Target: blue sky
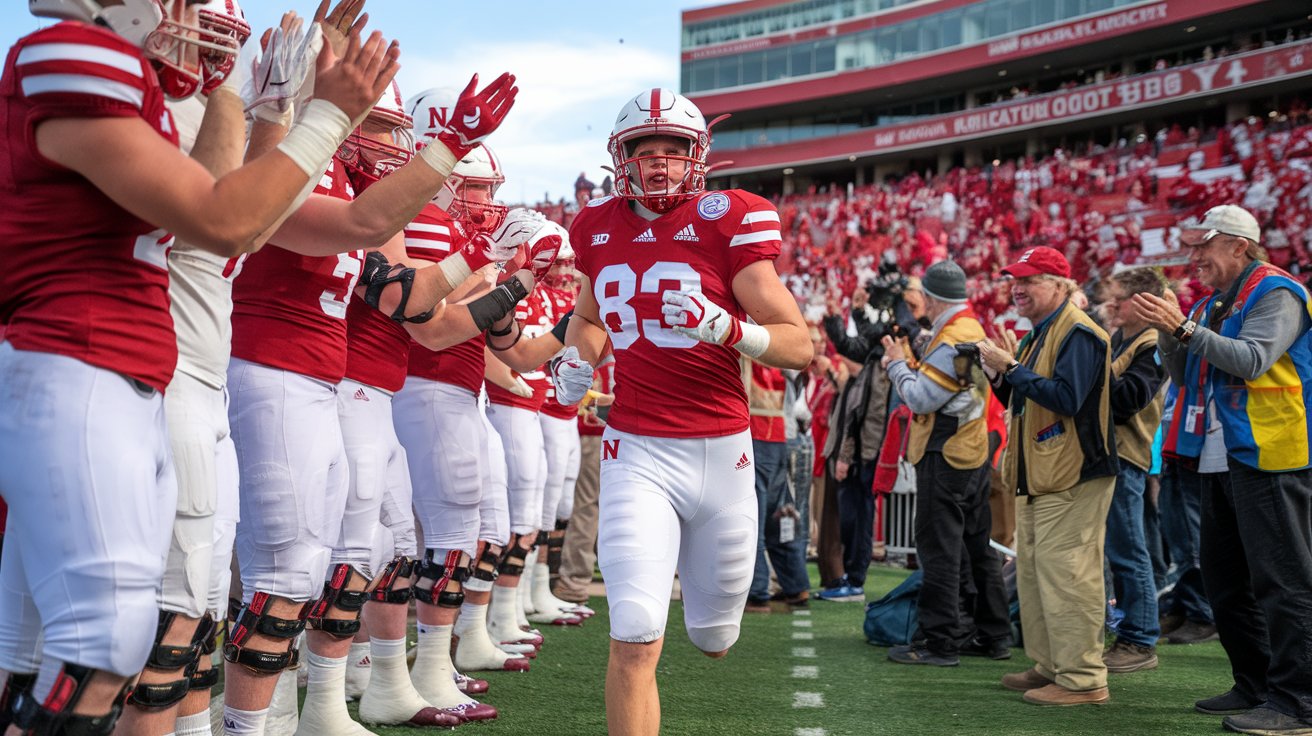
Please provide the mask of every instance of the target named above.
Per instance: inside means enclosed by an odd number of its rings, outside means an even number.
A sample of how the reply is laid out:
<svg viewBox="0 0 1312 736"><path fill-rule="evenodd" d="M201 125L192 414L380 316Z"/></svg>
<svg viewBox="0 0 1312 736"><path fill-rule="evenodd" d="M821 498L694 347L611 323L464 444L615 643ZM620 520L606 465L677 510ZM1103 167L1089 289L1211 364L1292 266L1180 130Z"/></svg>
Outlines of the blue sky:
<svg viewBox="0 0 1312 736"><path fill-rule="evenodd" d="M512 114L490 142L501 157L508 177L500 198L514 202L535 202L548 192L554 197L572 196L572 184L581 170L599 184L609 161L604 145L620 105L643 89L661 85L678 90L680 10L714 4L711 0L635 0L530 2L526 0L468 0L464 2L401 0L369 0L370 26L401 42L402 66L398 79L405 97L431 87L463 88L474 71L488 81L504 70L518 75L520 92ZM283 10L291 9L310 17L318 0L244 0L242 5L255 34L275 23ZM9 1L0 6L0 37L6 48L19 38L49 21L32 17L19 2Z"/></svg>

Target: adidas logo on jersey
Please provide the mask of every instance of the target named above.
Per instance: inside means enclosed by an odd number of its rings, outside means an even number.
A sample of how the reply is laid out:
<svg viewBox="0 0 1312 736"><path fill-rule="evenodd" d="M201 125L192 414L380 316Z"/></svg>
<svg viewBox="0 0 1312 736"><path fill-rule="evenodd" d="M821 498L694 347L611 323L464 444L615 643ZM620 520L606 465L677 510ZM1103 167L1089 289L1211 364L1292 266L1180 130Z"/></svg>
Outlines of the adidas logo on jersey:
<svg viewBox="0 0 1312 736"><path fill-rule="evenodd" d="M362 388L358 388L354 395L354 400L364 401L368 402L370 400L367 394L363 390Z"/></svg>
<svg viewBox="0 0 1312 736"><path fill-rule="evenodd" d="M656 242L656 238L649 227L647 230L634 238L632 242L637 243L649 243Z"/></svg>
<svg viewBox="0 0 1312 736"><path fill-rule="evenodd" d="M744 452L738 461L736 465L736 470L743 470L751 465L751 461Z"/></svg>
<svg viewBox="0 0 1312 736"><path fill-rule="evenodd" d="M700 239L691 223L689 223L676 234L672 238L677 241L700 242Z"/></svg>

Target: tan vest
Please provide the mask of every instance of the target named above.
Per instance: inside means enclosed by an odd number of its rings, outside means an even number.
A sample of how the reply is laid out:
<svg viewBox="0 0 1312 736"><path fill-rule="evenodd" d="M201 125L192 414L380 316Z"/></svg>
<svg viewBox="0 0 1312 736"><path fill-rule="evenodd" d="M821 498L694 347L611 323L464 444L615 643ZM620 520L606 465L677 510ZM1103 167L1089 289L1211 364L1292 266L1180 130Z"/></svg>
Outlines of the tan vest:
<svg viewBox="0 0 1312 736"><path fill-rule="evenodd" d="M981 371L966 358L960 356L954 360L955 375L950 376L925 362L918 368L922 376L951 391L969 390L981 404L981 416L960 425L957 432L944 443L942 450L945 461L952 467L958 469L973 469L981 467L988 459L987 394L989 389ZM928 356L943 343L952 345L983 340L986 336L978 320L967 311L955 315L935 336L922 355ZM937 412L925 415L915 415L909 428L906 455L907 460L914 464L923 458L937 419Z"/></svg>
<svg viewBox="0 0 1312 736"><path fill-rule="evenodd" d="M1152 444L1162 416L1166 386L1162 385L1150 404L1126 422L1117 426L1115 440L1119 457L1144 471L1150 470L1152 463ZM1119 378L1142 350L1155 350L1158 334L1155 329L1147 328L1135 339L1112 364L1111 370L1113 378Z"/></svg>
<svg viewBox="0 0 1312 736"><path fill-rule="evenodd" d="M1086 429L1077 427L1073 417L1062 416L1026 398L1021 416L1011 418L1009 424L1008 445L1003 457L1003 480L1007 491L1014 492L1019 486L1016 452L1018 448L1024 453L1028 494L1037 495L1067 491L1078 484L1086 460L1077 433ZM1041 343L1042 347L1031 367L1040 376L1051 378L1062 343L1077 326L1087 327L1105 346L1110 343L1107 334L1082 311L1068 301L1048 328L1046 336L1029 344L1017 359L1028 364L1036 345ZM1099 410L1100 427L1108 427L1110 415L1110 352L1106 350ZM1105 451L1111 452L1111 438L1103 436ZM1040 442L1038 436L1041 432L1049 436Z"/></svg>

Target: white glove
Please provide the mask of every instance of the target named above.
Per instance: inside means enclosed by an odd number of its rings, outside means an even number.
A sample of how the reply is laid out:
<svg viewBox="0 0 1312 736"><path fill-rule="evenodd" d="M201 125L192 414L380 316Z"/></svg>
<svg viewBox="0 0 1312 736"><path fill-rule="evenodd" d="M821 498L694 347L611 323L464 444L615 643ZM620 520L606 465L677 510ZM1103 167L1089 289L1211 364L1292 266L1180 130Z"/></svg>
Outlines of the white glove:
<svg viewBox="0 0 1312 736"><path fill-rule="evenodd" d="M664 293L662 310L667 322L676 332L703 342L718 344L725 344L726 338L737 320L721 307L708 299L700 290L682 291L669 290Z"/></svg>
<svg viewBox="0 0 1312 736"><path fill-rule="evenodd" d="M307 29L298 17L285 36L281 27L273 28L267 48L250 61L251 75L243 88L242 94L247 112L259 119L282 124L290 123L295 107L295 103L314 67L323 44L322 31L317 24L311 24ZM259 44L250 44L253 51L258 52Z"/></svg>
<svg viewBox="0 0 1312 736"><path fill-rule="evenodd" d="M700 290L680 291L671 290L664 293L662 310L667 322L676 332L703 342L732 346L749 357L758 358L767 350L770 341L769 332L759 325L744 322L732 316L724 309L707 298Z"/></svg>
<svg viewBox="0 0 1312 736"><path fill-rule="evenodd" d="M513 384L509 389L510 392L523 398L533 398L533 391L521 376L515 375Z"/></svg>
<svg viewBox="0 0 1312 736"><path fill-rule="evenodd" d="M523 208L516 208L509 211L503 223L490 233L479 233L472 238L462 252L471 272L490 263L502 264L514 257L518 251L542 225L545 221L545 216L536 211Z"/></svg>
<svg viewBox="0 0 1312 736"><path fill-rule="evenodd" d="M568 346L561 354L559 358L551 363L551 373L557 401L564 406L577 405L591 388L593 383L594 367L580 357L576 347Z"/></svg>

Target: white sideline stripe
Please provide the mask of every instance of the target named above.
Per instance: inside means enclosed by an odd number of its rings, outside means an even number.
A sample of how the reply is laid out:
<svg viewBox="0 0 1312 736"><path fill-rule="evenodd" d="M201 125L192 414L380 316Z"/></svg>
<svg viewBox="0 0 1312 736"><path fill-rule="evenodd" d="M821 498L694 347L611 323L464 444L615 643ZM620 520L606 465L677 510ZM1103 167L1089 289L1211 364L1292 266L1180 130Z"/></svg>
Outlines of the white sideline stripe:
<svg viewBox="0 0 1312 736"><path fill-rule="evenodd" d="M805 619L801 619L799 620L794 620L792 623L793 626L799 628L812 628L812 621Z"/></svg>
<svg viewBox="0 0 1312 736"><path fill-rule="evenodd" d="M792 650L792 656L799 658L816 658L816 653L814 647L794 647Z"/></svg>
<svg viewBox="0 0 1312 736"><path fill-rule="evenodd" d="M804 641L808 641L813 640L814 636L812 632L807 632L797 631L792 633L791 637L793 640Z"/></svg>
<svg viewBox="0 0 1312 736"><path fill-rule="evenodd" d="M131 104L138 108L143 107L144 91L131 85L91 75L67 74L46 74L26 77L22 81L23 96L29 97L49 93L68 93L93 95L117 100Z"/></svg>
<svg viewBox="0 0 1312 736"><path fill-rule="evenodd" d="M795 729L794 736L827 736L828 732L822 728L804 728L800 727Z"/></svg>
<svg viewBox="0 0 1312 736"><path fill-rule="evenodd" d="M818 679L820 669L816 666L794 666L792 669L792 678L797 679Z"/></svg>
<svg viewBox="0 0 1312 736"><path fill-rule="evenodd" d="M805 617L811 615L811 610L800 609L793 612L794 616L801 616Z"/></svg>
<svg viewBox="0 0 1312 736"><path fill-rule="evenodd" d="M760 222L780 222L780 217L777 211L770 210L764 211L749 212L745 215L742 221L744 225Z"/></svg>
<svg viewBox="0 0 1312 736"><path fill-rule="evenodd" d="M26 47L19 54L15 62L16 66L43 62L60 61L92 63L116 69L139 78L144 78L141 60L123 52L87 44L75 43L44 43Z"/></svg>
<svg viewBox="0 0 1312 736"><path fill-rule="evenodd" d="M734 236L729 243L730 247L747 244L777 240L781 240L781 231L777 229L772 230L740 234Z"/></svg>
<svg viewBox="0 0 1312 736"><path fill-rule="evenodd" d="M449 235L451 231L449 227L444 225L426 223L412 222L405 227L406 231L434 233Z"/></svg>
<svg viewBox="0 0 1312 736"><path fill-rule="evenodd" d="M792 707L795 708L821 708L825 706L822 693L804 692L795 692Z"/></svg>

